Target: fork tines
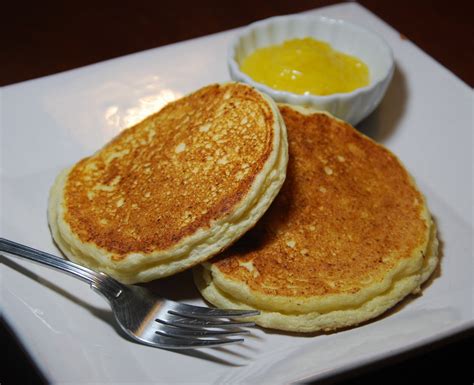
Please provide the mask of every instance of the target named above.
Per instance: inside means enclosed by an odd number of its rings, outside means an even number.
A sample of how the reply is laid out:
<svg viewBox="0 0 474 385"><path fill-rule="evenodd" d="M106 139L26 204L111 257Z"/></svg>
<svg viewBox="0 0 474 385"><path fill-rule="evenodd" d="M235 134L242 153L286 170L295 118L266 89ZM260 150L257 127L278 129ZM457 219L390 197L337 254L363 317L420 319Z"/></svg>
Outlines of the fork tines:
<svg viewBox="0 0 474 385"><path fill-rule="evenodd" d="M243 338L225 338L249 333L249 331L241 328L255 326L253 322L234 321L232 318L238 318L254 316L260 313L254 310L226 310L193 306L182 304L177 304L169 309L166 315L156 319L157 328L155 332L160 339L165 338L167 344L172 344L174 348L184 348L207 347L244 342Z"/></svg>

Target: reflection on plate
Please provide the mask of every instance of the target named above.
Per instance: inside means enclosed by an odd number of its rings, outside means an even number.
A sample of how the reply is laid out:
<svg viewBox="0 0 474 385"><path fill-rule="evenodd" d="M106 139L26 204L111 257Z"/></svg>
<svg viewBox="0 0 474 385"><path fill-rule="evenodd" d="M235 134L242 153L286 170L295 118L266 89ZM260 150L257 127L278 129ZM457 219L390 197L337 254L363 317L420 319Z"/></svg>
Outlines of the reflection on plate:
<svg viewBox="0 0 474 385"><path fill-rule="evenodd" d="M407 299L388 315L381 317L374 322L336 333L307 336L279 333L257 329L241 346L192 352L170 352L131 343L118 336L110 320L111 314L106 303L81 282L57 272L25 262L1 259L2 309L4 316L44 374L51 382L171 382L236 383L251 378L253 382L283 383L311 378L322 378L441 338L472 326L471 292L472 222L472 187L466 175L471 174L471 89L380 20L357 4L350 3L320 9L310 13L344 19L366 26L381 35L393 49L397 67L393 81L382 104L359 127L394 151L414 175L427 199L438 225L442 248L441 267L417 301ZM2 236L54 253L58 253L51 239L45 216L49 188L58 171L98 148L128 124L162 103L209 83L229 80L226 65L226 48L236 31L223 33L141 53L49 77L1 88L2 163L1 168ZM188 303L202 304L199 294L193 288L175 295ZM174 293L172 281L151 283ZM193 286L186 272L174 281ZM431 94L429 85L435 82L443 94ZM446 135L446 127L456 126L456 134Z"/></svg>

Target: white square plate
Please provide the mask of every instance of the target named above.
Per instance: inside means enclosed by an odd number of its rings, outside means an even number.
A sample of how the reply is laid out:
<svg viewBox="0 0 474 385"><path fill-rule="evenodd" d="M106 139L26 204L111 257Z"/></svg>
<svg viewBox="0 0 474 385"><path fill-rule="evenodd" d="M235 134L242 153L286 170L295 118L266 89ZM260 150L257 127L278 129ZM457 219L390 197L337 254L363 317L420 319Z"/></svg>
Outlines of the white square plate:
<svg viewBox="0 0 474 385"><path fill-rule="evenodd" d="M473 218L472 181L473 174L472 151L472 89L375 16L357 4L349 3L320 9L310 12L349 20L367 27L380 34L393 49L397 67L392 83L380 108L358 127L394 151L416 178L438 223L442 247L441 269L426 286L422 296L409 298L377 320L345 331L308 337L256 330L244 345L190 352L171 352L134 344L117 335L107 304L83 283L56 271L11 258L1 258L2 311L6 319L48 380L55 383L106 382L144 382L167 383L197 382L218 384L244 382L275 384L324 377L422 345L473 326L472 282L473 274L472 256ZM1 134L1 236L57 254L47 226L46 211L48 191L57 173L64 167L93 152L125 127L154 111L170 100L209 83L230 80L226 68L226 47L235 34L235 30L143 52L63 73L2 88L0 92ZM202 303L187 273L156 284L170 297L193 303Z"/></svg>

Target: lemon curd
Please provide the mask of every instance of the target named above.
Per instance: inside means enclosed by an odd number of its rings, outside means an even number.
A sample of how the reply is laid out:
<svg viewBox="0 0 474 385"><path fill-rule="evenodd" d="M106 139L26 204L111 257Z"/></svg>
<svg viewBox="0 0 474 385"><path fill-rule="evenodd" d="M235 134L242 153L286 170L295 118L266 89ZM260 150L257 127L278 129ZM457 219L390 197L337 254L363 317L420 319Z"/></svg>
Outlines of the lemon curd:
<svg viewBox="0 0 474 385"><path fill-rule="evenodd" d="M366 64L357 58L335 50L327 43L310 38L288 40L280 45L276 45L258 49L243 60L241 70L256 81L278 90L282 90L300 94L328 95L336 93L346 93L369 84L369 70Z"/></svg>

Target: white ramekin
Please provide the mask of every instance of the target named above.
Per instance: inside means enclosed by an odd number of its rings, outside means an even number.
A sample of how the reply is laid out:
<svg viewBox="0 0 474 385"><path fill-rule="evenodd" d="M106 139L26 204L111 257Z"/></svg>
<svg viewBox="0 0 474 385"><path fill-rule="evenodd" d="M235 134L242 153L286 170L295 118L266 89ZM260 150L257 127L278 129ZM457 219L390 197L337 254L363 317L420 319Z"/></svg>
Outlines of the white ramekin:
<svg viewBox="0 0 474 385"><path fill-rule="evenodd" d="M358 123L372 112L382 100L393 74L394 68L394 63L392 51L385 41L376 34L366 29L348 22L324 17L317 17L306 15L291 15L274 17L253 23L243 29L232 42L229 48L227 57L230 74L233 80L247 83L271 96L277 102L293 104L328 112L354 125ZM289 92L276 90L255 81L240 70L240 64L243 59L258 48L282 43L286 39L309 37L327 42L335 49L363 60L368 65L370 73L370 84L349 93L339 93L326 96L319 96L308 94L302 95Z"/></svg>

